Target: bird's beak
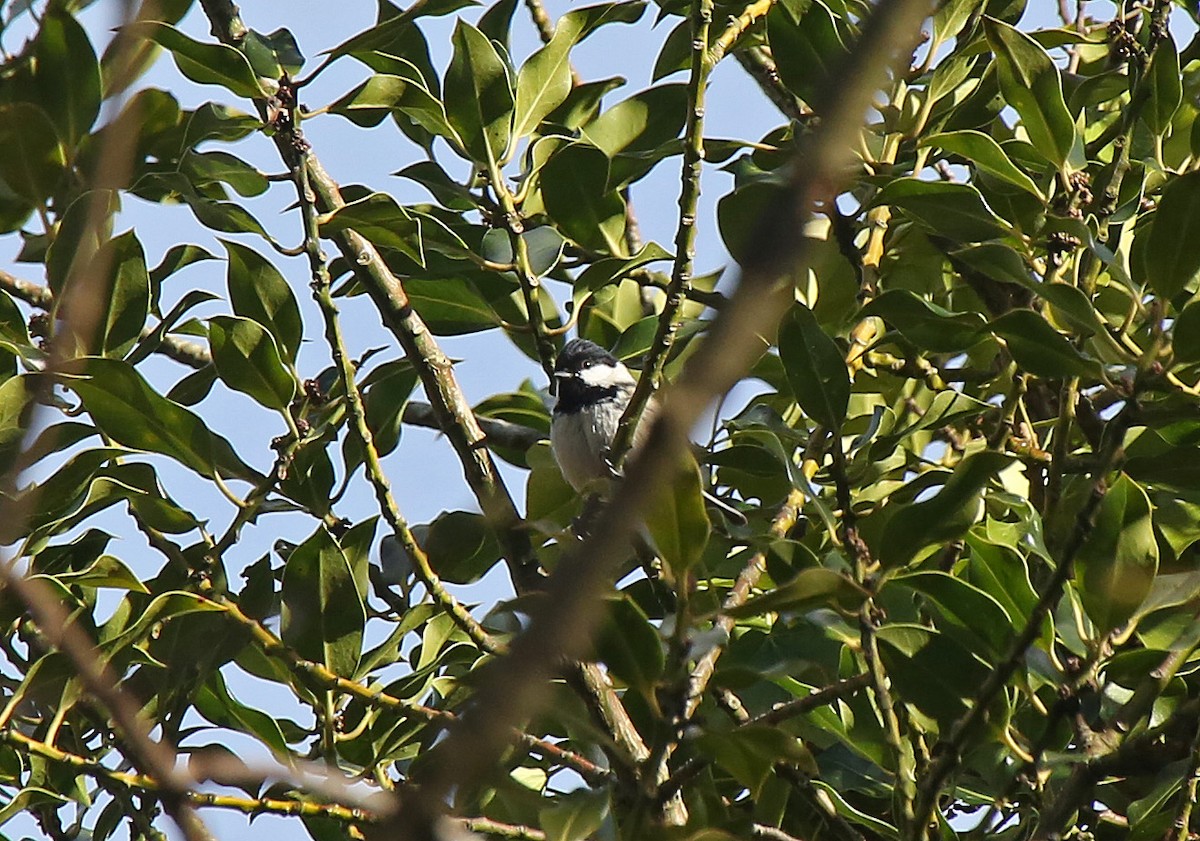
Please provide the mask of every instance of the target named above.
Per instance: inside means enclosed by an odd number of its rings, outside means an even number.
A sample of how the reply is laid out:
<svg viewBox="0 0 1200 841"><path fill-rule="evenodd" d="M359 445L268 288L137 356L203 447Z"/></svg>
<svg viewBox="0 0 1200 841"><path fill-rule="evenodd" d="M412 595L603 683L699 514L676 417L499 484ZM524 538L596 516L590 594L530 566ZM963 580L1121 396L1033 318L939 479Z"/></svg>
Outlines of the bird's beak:
<svg viewBox="0 0 1200 841"><path fill-rule="evenodd" d="M555 379L563 380L572 378L574 376L572 373L565 371L555 371L553 375Z"/></svg>

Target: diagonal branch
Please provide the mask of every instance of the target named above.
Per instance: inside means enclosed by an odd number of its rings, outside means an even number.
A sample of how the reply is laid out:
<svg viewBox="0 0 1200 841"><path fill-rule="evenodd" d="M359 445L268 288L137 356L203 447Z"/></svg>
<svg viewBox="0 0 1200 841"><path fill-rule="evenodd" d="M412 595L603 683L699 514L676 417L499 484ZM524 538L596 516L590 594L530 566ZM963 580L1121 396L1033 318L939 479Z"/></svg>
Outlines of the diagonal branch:
<svg viewBox="0 0 1200 841"><path fill-rule="evenodd" d="M453 373L453 366L411 303L400 279L392 273L373 244L351 229L334 234L332 240L370 296L417 371L441 429L458 455L465 477L500 542L516 591L525 593L538 587L541 577L528 534L521 527L522 519L483 441L485 437ZM276 132L273 138L285 163L296 155L305 169L314 205L321 214L332 212L345 205L338 184L330 177L310 147L291 148L288 132ZM238 48L248 32L231 0L201 0L215 36L222 42ZM266 118L266 103L259 99L256 104Z"/></svg>
<svg viewBox="0 0 1200 841"><path fill-rule="evenodd" d="M512 642L509 656L499 659L482 674L473 706L428 755L427 776L413 798L406 798L404 819L386 822L379 837L429 838L451 791L472 792L495 768L508 744L511 725L536 712L545 697L545 688L562 657L577 656L584 650L599 612L599 595L609 586L612 571L624 557L641 516L688 448L688 433L701 412L743 376L762 349L760 335L772 332L793 295L791 284L780 279L812 260L809 241L795 234L799 225L810 217L818 202L834 198L846 173L845 165L873 93L897 52L911 48L929 5L923 0L885 0L877 5L825 106L822 124L802 150L805 166L797 168L792 187L761 224L756 260L745 268L740 285L668 393L644 446L631 457L623 482L585 545L566 554L548 584L547 597L530 606L531 622L527 630Z"/></svg>

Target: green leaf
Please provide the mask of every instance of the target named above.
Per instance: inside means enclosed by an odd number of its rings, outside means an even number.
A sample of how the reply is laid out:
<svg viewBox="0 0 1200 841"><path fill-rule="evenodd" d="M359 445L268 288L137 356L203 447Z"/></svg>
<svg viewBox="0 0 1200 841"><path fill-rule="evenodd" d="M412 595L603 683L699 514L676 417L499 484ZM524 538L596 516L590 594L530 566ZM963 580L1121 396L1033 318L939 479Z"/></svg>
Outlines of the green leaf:
<svg viewBox="0 0 1200 841"><path fill-rule="evenodd" d="M38 99L57 128L59 136L69 148L74 148L89 132L99 113L102 95L99 63L86 32L73 16L60 5L53 5L47 8L34 45L35 83L39 94Z"/></svg>
<svg viewBox="0 0 1200 841"><path fill-rule="evenodd" d="M1041 191L1029 176L1015 165L996 141L986 134L971 130L963 130L929 135L922 138L917 145L937 147L948 153L959 155L974 163L979 170L1024 190L1039 198L1044 198Z"/></svg>
<svg viewBox="0 0 1200 841"><path fill-rule="evenodd" d="M150 592L134 572L121 560L109 555L102 555L84 569L77 572L61 573L54 576L57 581L65 586L124 589L142 593Z"/></svg>
<svg viewBox="0 0 1200 841"><path fill-rule="evenodd" d="M763 785L773 772L775 765L780 762L797 766L806 774L815 776L818 772L816 761L800 739L776 726L763 724L753 724L726 731L706 732L696 740L700 749L708 754L740 784L757 797Z"/></svg>
<svg viewBox="0 0 1200 841"><path fill-rule="evenodd" d="M214 364L221 380L234 389L250 396L265 407L281 411L285 410L295 394L295 380L284 365L274 338L263 326L249 319L236 316L218 316L209 320L209 341Z"/></svg>
<svg viewBox="0 0 1200 841"><path fill-rule="evenodd" d="M429 279L411 278L404 284L411 303L434 335L457 335L482 331L499 326L501 318L472 282L464 278Z"/></svg>
<svg viewBox="0 0 1200 841"><path fill-rule="evenodd" d="M150 310L150 283L142 246L132 230L108 242L96 257L93 266L104 271L102 276L81 276L66 287L61 298L64 308L82 308L98 302L104 308L95 314L90 340L86 342L87 351L106 356L123 357L137 342ZM92 280L92 285L84 286L85 280Z"/></svg>
<svg viewBox="0 0 1200 841"><path fill-rule="evenodd" d="M636 94L609 108L584 128L584 137L611 158L623 153L649 153L670 140L677 138L684 125L688 99L687 86L679 82L649 88Z"/></svg>
<svg viewBox="0 0 1200 841"><path fill-rule="evenodd" d="M606 258L593 262L576 278L572 300L575 308L582 306L599 289L617 283L633 270L653 262L671 259L672 255L655 242L648 242L637 253L626 259L616 257Z"/></svg>
<svg viewBox="0 0 1200 841"><path fill-rule="evenodd" d="M444 101L447 106L448 121L462 139L463 147L473 161L484 165L506 159L511 136L514 104L512 85L507 68L491 41L476 28L461 19L457 21L452 38L454 52L445 79Z"/></svg>
<svg viewBox="0 0 1200 841"><path fill-rule="evenodd" d="M1200 300L1193 300L1186 305L1175 320L1171 333L1174 358L1177 363L1191 364L1200 361Z"/></svg>
<svg viewBox="0 0 1200 841"><path fill-rule="evenodd" d="M1152 523L1150 501L1144 490L1123 473L1111 486L1101 502L1094 523L1076 558L1082 602L1089 617L1104 634L1121 626L1137 611L1150 591L1158 568L1159 551Z"/></svg>
<svg viewBox="0 0 1200 841"><path fill-rule="evenodd" d="M355 584L349 564L342 550L323 525L289 555L284 571L281 591L282 603L281 636L301 657L323 664L340 677L349 677L354 674L361 652L366 616L364 604Z"/></svg>
<svg viewBox="0 0 1200 841"><path fill-rule="evenodd" d="M802 613L821 608L833 607L851 611L861 605L869 594L844 575L833 570L820 567L801 570L794 578L787 583L752 599L740 606L727 611L728 615L737 618L750 617L772 612L785 613Z"/></svg>
<svg viewBox="0 0 1200 841"><path fill-rule="evenodd" d="M871 205L891 205L902 210L923 228L935 234L961 242L974 242L1002 237L1010 232L1009 226L990 209L977 189L969 184L921 181L909 178L901 178L889 182L875 197Z"/></svg>
<svg viewBox="0 0 1200 841"><path fill-rule="evenodd" d="M824 88L834 80L836 73L840 72L847 53L830 10L822 2L813 2L798 20L781 4L775 5L767 16L768 40L778 67L779 75L785 86L805 102L810 104L819 99Z"/></svg>
<svg viewBox="0 0 1200 841"><path fill-rule="evenodd" d="M1156 46L1146 73L1145 83L1148 89L1148 99L1142 111L1142 116L1150 130L1156 135L1165 135L1170 128L1172 120L1182 103L1183 91L1179 57L1171 33L1166 33Z"/></svg>
<svg viewBox="0 0 1200 841"><path fill-rule="evenodd" d="M245 55L241 52L224 44L198 42L173 26L159 21L141 21L130 25L129 30L133 35L151 40L171 52L177 66L184 76L197 83L221 86L237 96L248 98L262 97L263 93L255 73Z"/></svg>
<svg viewBox="0 0 1200 841"><path fill-rule="evenodd" d="M645 512L645 523L666 571L674 581L683 581L688 571L701 557L708 540L711 529L702 494L702 481L698 465L689 457L687 462L679 467L662 489L650 502Z"/></svg>
<svg viewBox="0 0 1200 841"><path fill-rule="evenodd" d="M977 344L983 336L985 321L978 312L962 313L951 312L904 289L891 289L869 302L861 312L861 316L878 316L901 333L919 348L936 352L948 352L963 351Z"/></svg>
<svg viewBox="0 0 1200 841"><path fill-rule="evenodd" d="M542 197L547 211L561 232L585 248L618 256L625 256L624 234L626 225L625 204L617 193L608 189L609 160L604 152L589 143L574 142L559 149L544 165L540 180Z"/></svg>
<svg viewBox="0 0 1200 841"><path fill-rule="evenodd" d="M267 329L276 340L286 362L294 366L303 336L303 326L298 302L287 281L271 262L254 250L235 242L222 240L228 258L226 280L229 297L235 314L253 320Z"/></svg>
<svg viewBox="0 0 1200 841"><path fill-rule="evenodd" d="M531 134L540 124L542 120L564 102L572 87L570 49L575 43L575 34L560 24L550 42L533 54L521 67L517 74L513 136L519 139Z"/></svg>
<svg viewBox="0 0 1200 841"><path fill-rule="evenodd" d="M344 205L321 220L320 227L323 236L333 236L345 230L353 230L380 247L396 249L424 268L425 262L421 237L421 221L411 215L390 196L382 193L372 193L359 200Z"/></svg>
<svg viewBox="0 0 1200 841"><path fill-rule="evenodd" d="M1200 270L1200 172L1192 171L1171 179L1165 187L1148 234L1149 239L1144 254L1146 272L1150 287L1163 298L1171 298L1192 284ZM1136 237L1147 236L1143 231L1139 231Z"/></svg>
<svg viewBox="0 0 1200 841"><path fill-rule="evenodd" d="M609 813L609 793L605 791L590 791L581 789L554 797L553 804L538 810L538 819L548 841L583 841L599 831Z"/></svg>
<svg viewBox="0 0 1200 841"><path fill-rule="evenodd" d="M32 204L40 204L53 193L63 173L66 162L65 152L54 125L47 113L38 106L23 101L0 105L0 147L6 151L0 157L0 178L13 193Z"/></svg>
<svg viewBox="0 0 1200 841"><path fill-rule="evenodd" d="M983 654L988 655L993 661L1006 653L1010 644L1015 620L995 598L964 580L940 571L930 570L899 575L888 580L886 586L897 585L907 587L929 598L936 606L937 611L955 626L965 630L982 644Z"/></svg>
<svg viewBox="0 0 1200 841"><path fill-rule="evenodd" d="M344 116L359 126L372 126L378 124L385 112L392 111L402 113L431 133L445 138L456 148L462 148L462 140L450 122L441 101L428 90L420 79L419 69L405 61L407 76L376 74L329 106L329 111Z"/></svg>
<svg viewBox="0 0 1200 841"><path fill-rule="evenodd" d="M811 310L798 303L793 306L791 315L781 326L779 337L780 356L796 401L809 417L832 432L838 430L845 419L850 397L850 381L843 354L836 344L821 328Z"/></svg>
<svg viewBox="0 0 1200 841"><path fill-rule="evenodd" d="M216 182L227 184L243 197L251 197L260 195L266 191L269 185L266 175L248 163L226 152L220 151L200 152L190 151L180 160L179 169L187 175L198 189Z"/></svg>
<svg viewBox="0 0 1200 841"><path fill-rule="evenodd" d="M947 728L962 715L973 701L975 694L991 672L991 668L947 636L922 626L905 624L887 624L877 630L877 637L880 643L880 655L895 692L926 715L938 722L940 727Z"/></svg>
<svg viewBox="0 0 1200 841"><path fill-rule="evenodd" d="M1074 121L1065 104L1059 71L1046 51L1031 38L1010 25L990 17L984 17L984 29L989 43L995 55L998 78L1005 101L1016 110L1033 146L1054 165L1062 168L1074 157L1080 157L1075 148L1078 143Z"/></svg>
<svg viewBox="0 0 1200 841"><path fill-rule="evenodd" d="M595 655L617 679L649 696L665 668L665 653L659 633L639 607L628 597L616 596L607 600L605 616L595 636Z"/></svg>
<svg viewBox="0 0 1200 841"><path fill-rule="evenodd" d="M156 393L134 368L118 360L94 358L85 361L82 378L67 379L65 384L79 395L96 425L115 441L133 449L159 453L173 458L203 476L241 477L252 480L258 475L240 460L227 440L210 431L208 423L197 415Z"/></svg>
<svg viewBox="0 0 1200 841"><path fill-rule="evenodd" d="M494 533L483 515L464 511L442 512L429 526L422 539L422 545L428 555L431 564L443 580L453 584L471 584L482 578L500 560L501 552Z"/></svg>
<svg viewBox="0 0 1200 841"><path fill-rule="evenodd" d="M987 327L997 336L1004 339L1013 358L1023 369L1038 376L1050 377L1069 376L1097 376L1099 369L1097 363L1085 357L1071 344L1069 340L1056 330L1039 314L1031 310L1016 309L992 321Z"/></svg>
<svg viewBox="0 0 1200 841"><path fill-rule="evenodd" d="M248 707L232 696L220 671L213 671L205 683L197 692L194 700L196 711L211 723L222 728L239 731L253 735L269 748L274 756L281 758L289 756L287 742L276 718L259 710Z"/></svg>
<svg viewBox="0 0 1200 841"><path fill-rule="evenodd" d="M881 566L892 568L907 564L928 546L949 543L962 537L983 513L982 492L993 478L1012 461L1009 457L1000 453L985 451L969 456L959 463L943 487L933 497L923 501L904 504L887 519L879 546L875 547Z"/></svg>

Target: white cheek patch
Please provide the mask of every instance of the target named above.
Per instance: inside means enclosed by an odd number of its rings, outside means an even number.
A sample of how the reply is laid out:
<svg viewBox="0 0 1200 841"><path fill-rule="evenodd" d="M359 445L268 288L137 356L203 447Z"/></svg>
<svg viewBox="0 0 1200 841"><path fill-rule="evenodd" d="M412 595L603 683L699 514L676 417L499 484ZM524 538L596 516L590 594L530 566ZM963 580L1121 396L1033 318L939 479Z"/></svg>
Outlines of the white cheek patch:
<svg viewBox="0 0 1200 841"><path fill-rule="evenodd" d="M579 377L586 385L593 387L608 387L622 383L627 378L620 376L618 369L606 364L597 364L580 370Z"/></svg>

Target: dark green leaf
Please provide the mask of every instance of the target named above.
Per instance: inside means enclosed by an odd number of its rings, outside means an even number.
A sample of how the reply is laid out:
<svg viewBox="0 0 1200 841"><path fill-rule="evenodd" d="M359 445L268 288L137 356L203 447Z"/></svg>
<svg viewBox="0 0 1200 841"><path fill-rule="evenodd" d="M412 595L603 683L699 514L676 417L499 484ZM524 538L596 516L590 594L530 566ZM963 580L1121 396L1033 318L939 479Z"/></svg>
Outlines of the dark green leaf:
<svg viewBox="0 0 1200 841"><path fill-rule="evenodd" d="M711 529L702 494L702 482L698 466L689 458L687 463L681 466L649 504L645 513L645 521L656 551L663 562L666 573L675 581L683 581L688 571L700 558L708 540Z"/></svg>
<svg viewBox="0 0 1200 841"><path fill-rule="evenodd" d="M684 125L688 98L686 84L665 84L642 91L608 109L584 128L584 137L611 158L621 153L640 153L651 152L668 141L678 137Z"/></svg>
<svg viewBox="0 0 1200 841"><path fill-rule="evenodd" d="M322 525L315 533L289 555L283 575L281 633L284 640L302 657L322 664L340 676L349 677L354 674L361 652L366 615L364 604L355 584L349 564L342 550Z"/></svg>
<svg viewBox="0 0 1200 841"><path fill-rule="evenodd" d="M946 152L962 156L976 165L979 170L1009 183L1042 199L1043 195L1030 176L1016 166L998 143L989 136L977 131L963 130L929 135L921 139L919 145L938 147Z"/></svg>
<svg viewBox="0 0 1200 841"><path fill-rule="evenodd" d="M979 313L953 313L906 290L891 289L871 301L862 311L862 316L876 315L898 330L919 348L936 352L950 352L966 350L981 341L985 321Z"/></svg>
<svg viewBox="0 0 1200 841"><path fill-rule="evenodd" d="M127 447L166 455L204 476L220 475L250 478L256 475L234 452L228 441L209 430L207 422L183 407L159 395L132 367L121 361L95 358L86 361L83 371L84 378L72 378L65 383L79 395L98 427L114 440Z"/></svg>
<svg viewBox="0 0 1200 841"><path fill-rule="evenodd" d="M104 308L90 316L84 324L90 321L94 328L85 344L88 351L100 355L121 357L133 347L145 325L150 306L150 283L142 246L132 230L111 240L97 255L94 265L105 273L98 277L88 273L68 285L62 294L62 306L84 312L90 304L100 303ZM84 288L85 280L92 280L94 285Z"/></svg>
<svg viewBox="0 0 1200 841"><path fill-rule="evenodd" d="M798 766L804 774L815 775L818 771L816 761L800 739L775 726L758 724L740 727L728 731L704 733L697 741L701 750L708 754L742 786L747 787L756 797L778 762Z"/></svg>
<svg viewBox="0 0 1200 841"><path fill-rule="evenodd" d="M992 669L947 636L918 625L887 624L876 632L880 643L880 655L894 689L902 697L943 727L947 727L964 713Z"/></svg>
<svg viewBox="0 0 1200 841"><path fill-rule="evenodd" d="M196 83L218 85L241 97L256 98L263 95L257 76L243 53L227 45L215 43L205 43L194 40L173 26L159 21L142 21L130 25L130 34L151 40L171 52L178 68L183 75Z"/></svg>
<svg viewBox="0 0 1200 841"><path fill-rule="evenodd" d="M1005 101L1017 111L1034 147L1052 163L1061 168L1068 164L1083 165L1077 146L1080 142L1076 135L1075 123L1065 104L1059 71L1048 54L1033 39L1011 26L993 18L985 17L984 28L990 45L996 57L997 73Z"/></svg>
<svg viewBox="0 0 1200 841"><path fill-rule="evenodd" d="M663 643L657 631L637 605L626 597L615 597L607 600L605 617L595 638L595 655L617 679L648 695L663 672L665 661Z"/></svg>
<svg viewBox="0 0 1200 841"><path fill-rule="evenodd" d="M297 300L286 280L273 264L256 251L245 246L231 241L222 241L228 256L226 281L232 307L236 314L252 320L267 329L276 340L285 360L294 365L303 335L303 326Z"/></svg>
<svg viewBox="0 0 1200 841"><path fill-rule="evenodd" d="M249 319L235 316L218 316L209 320L209 339L213 361L220 379L233 389L247 394L267 408L285 410L295 394L295 380L283 363L275 339L263 326Z"/></svg>
<svg viewBox="0 0 1200 841"><path fill-rule="evenodd" d="M562 147L546 163L541 174L541 192L547 211L563 233L584 247L604 253L621 256L625 254L624 236L626 221L624 202L616 192L608 189L608 158L601 150L588 143L576 142Z"/></svg>
<svg viewBox="0 0 1200 841"><path fill-rule="evenodd" d="M943 487L931 498L924 501L904 504L887 520L880 543L876 549L880 564L889 568L908 564L930 545L945 544L961 538L983 512L981 494L988 484L1012 459L1001 453L985 451L966 457L956 468Z"/></svg>
<svg viewBox="0 0 1200 841"><path fill-rule="evenodd" d="M1007 652L1011 640L1014 621L996 599L965 581L943 572L929 570L900 575L888 580L888 584L908 587L928 597L936 606L938 612L954 625L967 631L982 643L983 653L993 661Z"/></svg>
<svg viewBox="0 0 1200 841"><path fill-rule="evenodd" d="M0 145L5 151L0 157L0 178L13 193L32 204L40 204L52 194L63 173L66 162L65 152L54 125L49 116L38 106L23 101L0 105Z"/></svg>
<svg viewBox="0 0 1200 841"><path fill-rule="evenodd" d="M1200 301L1194 300L1186 305L1175 320L1172 331L1172 346L1176 362L1188 364L1200 361Z"/></svg>
<svg viewBox="0 0 1200 841"><path fill-rule="evenodd" d="M831 569L819 568L803 569L788 583L749 600L744 604L726 612L736 618L755 616L771 612L786 613L803 613L820 608L834 607L853 612L869 595L847 577Z"/></svg>
<svg viewBox="0 0 1200 841"><path fill-rule="evenodd" d="M551 805L539 810L538 820L546 835L547 841L582 841L593 836L600 830L609 811L609 793L600 791L594 792L581 789L556 797Z"/></svg>
<svg viewBox="0 0 1200 841"><path fill-rule="evenodd" d="M326 236L332 236L344 230L352 229L378 246L396 249L421 266L425 265L421 234L421 222L396 203L392 197L382 193L373 193L363 198L345 205L323 219L321 223L321 233Z"/></svg>
<svg viewBox="0 0 1200 841"><path fill-rule="evenodd" d="M989 329L1007 343L1009 350L1017 364L1027 371L1038 376L1052 377L1061 376L1095 376L1098 372L1098 364L1083 356L1063 335L1056 330L1040 315L1032 310L1018 309L996 319L989 324Z"/></svg>
<svg viewBox="0 0 1200 841"><path fill-rule="evenodd" d="M780 356L796 401L809 417L831 431L839 430L846 415L850 393L850 381L843 354L830 337L826 335L809 309L801 304L795 304L790 317L782 325L779 338Z"/></svg>
<svg viewBox="0 0 1200 841"><path fill-rule="evenodd" d="M447 118L461 139L465 150L475 162L483 164L507 158L512 128L514 97L508 70L491 41L476 28L460 19L456 24L453 36L454 53L445 78L445 102L447 106Z"/></svg>
<svg viewBox="0 0 1200 841"><path fill-rule="evenodd" d="M431 564L443 580L455 584L472 584L484 576L500 559L500 549L492 530L483 515L462 511L442 513L428 528L422 542Z"/></svg>
<svg viewBox="0 0 1200 841"><path fill-rule="evenodd" d="M73 16L59 5L48 6L34 46L36 66L35 79L39 95L38 101L44 106L65 144L72 149L89 132L99 113L102 93L99 64L86 32Z"/></svg>
<svg viewBox="0 0 1200 841"><path fill-rule="evenodd" d="M1076 562L1082 601L1090 619L1105 633L1121 626L1135 613L1149 593L1158 568L1159 552L1152 523L1150 501L1141 486L1122 474L1110 488L1101 502L1092 527L1078 553Z"/></svg>
<svg viewBox="0 0 1200 841"><path fill-rule="evenodd" d="M1165 187L1148 234L1149 239L1144 254L1146 274L1151 288L1162 297L1170 298L1189 286L1200 271L1200 172L1193 171L1171 179ZM1148 235L1144 230L1138 230L1137 239Z"/></svg>
<svg viewBox="0 0 1200 841"><path fill-rule="evenodd" d="M990 209L977 189L969 184L921 181L908 178L892 180L876 195L872 205L891 205L902 210L928 231L961 242L974 242L1002 237L1010 232L1009 226Z"/></svg>
<svg viewBox="0 0 1200 841"><path fill-rule="evenodd" d="M782 80L786 87L808 104L820 98L822 92L840 70L847 53L830 9L820 2L813 2L798 20L782 5L776 5L768 15L768 39Z"/></svg>
<svg viewBox="0 0 1200 841"><path fill-rule="evenodd" d="M1154 134L1163 136L1170 128L1172 119L1179 108L1182 101L1183 92L1180 68L1180 60L1172 37L1169 32L1157 43L1147 71L1145 83L1148 88L1148 99L1142 112L1143 119Z"/></svg>

